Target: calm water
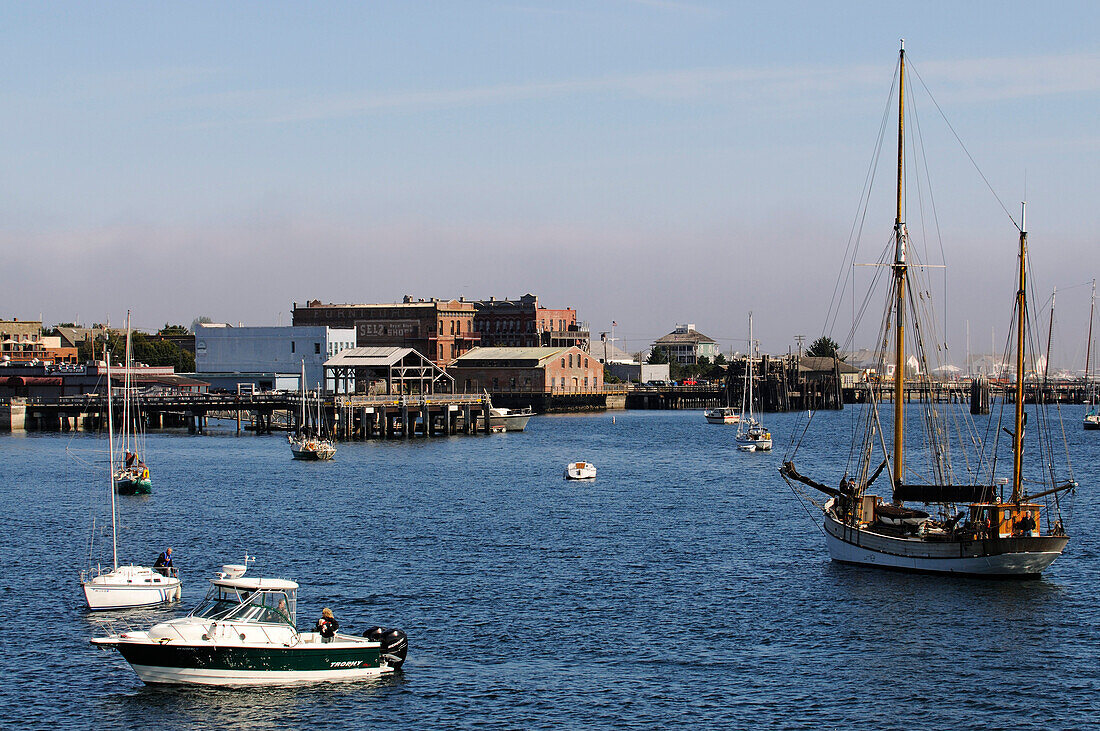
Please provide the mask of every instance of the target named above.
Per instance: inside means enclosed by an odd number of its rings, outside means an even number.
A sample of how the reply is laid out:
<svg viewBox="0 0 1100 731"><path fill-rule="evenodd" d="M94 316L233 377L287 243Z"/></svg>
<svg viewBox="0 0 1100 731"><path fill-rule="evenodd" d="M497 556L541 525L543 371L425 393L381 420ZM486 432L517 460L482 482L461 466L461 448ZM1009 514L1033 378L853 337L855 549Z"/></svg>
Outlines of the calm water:
<svg viewBox="0 0 1100 731"><path fill-rule="evenodd" d="M353 726L558 728L575 726L831 728L858 725L867 728L1079 728L1095 725L1100 707L1096 582L1099 570L1096 461L1100 437L1080 430L1080 408L1068 409L1067 432L1079 482L1066 553L1041 580L1019 582L910 576L830 564L821 535L776 472L796 415L767 415L777 442L773 455L737 453L732 428L705 424L699 411L538 417L523 434L343 444L334 463L294 463L282 437L161 433L148 437L155 495L121 499L121 559L148 563L169 544L184 575L184 608L197 602L218 565L258 555L250 574L299 580L299 625L305 627L328 605L350 632L378 624L406 629L412 646L403 674L379 682L258 690L145 688L119 655L87 644L95 629L83 607L76 574L88 563L92 516L97 516L96 557L111 560L102 471L84 465L104 443L92 435L0 435L0 460L8 484L0 499L7 529L0 533L0 613L6 630L0 667L0 705L8 722L57 727L345 727ZM596 462L600 477L592 484L565 483L563 465L575 458ZM121 614L140 628L176 609ZM849 415L818 414L844 433Z"/></svg>

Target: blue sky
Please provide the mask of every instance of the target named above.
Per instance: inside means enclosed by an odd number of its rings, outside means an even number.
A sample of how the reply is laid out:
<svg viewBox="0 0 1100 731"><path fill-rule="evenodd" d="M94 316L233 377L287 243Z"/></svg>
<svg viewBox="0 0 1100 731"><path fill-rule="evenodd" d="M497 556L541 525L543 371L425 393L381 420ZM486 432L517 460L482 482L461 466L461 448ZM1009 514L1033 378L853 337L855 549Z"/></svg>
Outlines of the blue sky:
<svg viewBox="0 0 1100 731"><path fill-rule="evenodd" d="M288 324L291 301L395 301L403 295L501 297L535 292L548 307L574 306L597 334L615 320L629 350L639 349L680 322L692 322L727 348L742 348L749 308L765 350L785 351L795 333L820 334L890 90L898 40L1006 207L1016 216L1026 181L1036 290L1059 288L1057 334L1067 366L1083 357L1089 288L1076 286L1096 276L1098 109L1100 85L1099 11L1094 3L922 3L910 8L882 3L735 3L607 0L543 3L499 2L83 4L3 3L0 56L8 72L0 87L0 244L5 250L3 317L120 321L128 307L147 328L205 316L251 324ZM989 350L990 331L1006 332L1016 231L925 97L914 94L936 208L910 194L907 217L912 229L940 227L928 246L938 259L941 238L948 266L946 323L953 351L961 354L968 320L975 350ZM890 160L881 166L861 245L870 261L891 233Z"/></svg>

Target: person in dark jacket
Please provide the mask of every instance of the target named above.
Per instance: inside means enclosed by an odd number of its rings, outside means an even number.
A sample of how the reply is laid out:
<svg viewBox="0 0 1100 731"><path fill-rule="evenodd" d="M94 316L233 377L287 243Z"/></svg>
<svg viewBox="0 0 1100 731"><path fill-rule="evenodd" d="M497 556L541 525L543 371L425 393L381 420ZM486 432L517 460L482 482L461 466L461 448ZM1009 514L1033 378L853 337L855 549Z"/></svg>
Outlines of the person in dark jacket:
<svg viewBox="0 0 1100 731"><path fill-rule="evenodd" d="M332 610L326 607L322 611L322 617L317 621L316 630L321 636L321 643L330 643L334 641L335 632L339 629L339 624L335 619Z"/></svg>
<svg viewBox="0 0 1100 731"><path fill-rule="evenodd" d="M165 576L171 575L173 566L172 559L172 548L170 547L159 555L154 564L153 568L159 573Z"/></svg>

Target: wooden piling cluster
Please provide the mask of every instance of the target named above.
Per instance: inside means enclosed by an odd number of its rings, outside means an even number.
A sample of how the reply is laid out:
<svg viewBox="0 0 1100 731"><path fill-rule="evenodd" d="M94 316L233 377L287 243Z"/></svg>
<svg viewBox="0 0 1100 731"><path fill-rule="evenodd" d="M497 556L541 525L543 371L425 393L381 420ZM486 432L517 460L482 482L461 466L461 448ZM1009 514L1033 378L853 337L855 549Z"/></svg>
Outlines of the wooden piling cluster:
<svg viewBox="0 0 1100 731"><path fill-rule="evenodd" d="M485 432L490 430L489 411L492 405L488 396L472 394L437 394L433 395L391 396L339 396L324 401L321 409L324 413L325 430L339 440L363 440L373 438L406 438L414 436L436 436L473 433L479 429ZM318 424L307 420L306 427L319 432ZM306 413L317 412L307 406Z"/></svg>

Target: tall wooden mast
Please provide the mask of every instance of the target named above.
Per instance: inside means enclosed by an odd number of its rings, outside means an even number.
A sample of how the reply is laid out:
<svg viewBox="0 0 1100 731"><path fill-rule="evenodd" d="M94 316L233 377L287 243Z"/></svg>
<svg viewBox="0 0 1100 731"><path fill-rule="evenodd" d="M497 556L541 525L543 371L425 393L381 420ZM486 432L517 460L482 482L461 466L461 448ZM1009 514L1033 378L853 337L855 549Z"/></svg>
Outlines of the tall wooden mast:
<svg viewBox="0 0 1100 731"><path fill-rule="evenodd" d="M1019 276L1016 308L1017 312L1016 374L1015 405L1015 420L1013 438L1013 477L1011 502L1018 503L1022 494L1022 463L1024 416L1024 346L1026 318L1026 204L1022 204L1022 210L1019 243Z"/></svg>
<svg viewBox="0 0 1100 731"><path fill-rule="evenodd" d="M899 106L898 129L897 196L897 211L895 225L896 245L894 271L896 295L895 318L896 335L895 340L894 404L893 485L896 490L903 481L905 352L904 335L905 289L906 278L905 227L903 219L904 98L905 63L904 40L902 38L899 61Z"/></svg>

